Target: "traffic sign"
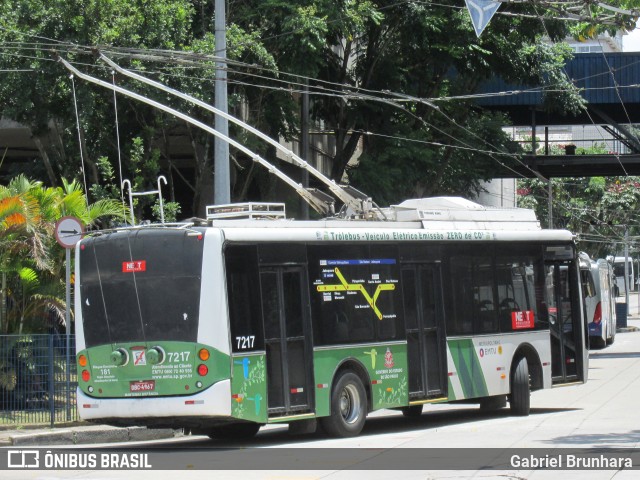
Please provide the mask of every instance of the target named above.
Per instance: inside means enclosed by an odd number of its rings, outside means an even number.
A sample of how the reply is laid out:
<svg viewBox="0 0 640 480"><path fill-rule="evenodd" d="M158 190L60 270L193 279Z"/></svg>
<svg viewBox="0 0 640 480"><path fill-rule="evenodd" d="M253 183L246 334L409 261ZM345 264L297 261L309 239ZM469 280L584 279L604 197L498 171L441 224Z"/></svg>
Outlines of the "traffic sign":
<svg viewBox="0 0 640 480"><path fill-rule="evenodd" d="M477 37L479 37L499 7L501 2L494 0L465 0Z"/></svg>
<svg viewBox="0 0 640 480"><path fill-rule="evenodd" d="M55 227L55 237L57 242L64 248L69 249L74 248L78 241L81 240L83 232L84 232L82 223L78 218L71 216L65 216L57 221Z"/></svg>

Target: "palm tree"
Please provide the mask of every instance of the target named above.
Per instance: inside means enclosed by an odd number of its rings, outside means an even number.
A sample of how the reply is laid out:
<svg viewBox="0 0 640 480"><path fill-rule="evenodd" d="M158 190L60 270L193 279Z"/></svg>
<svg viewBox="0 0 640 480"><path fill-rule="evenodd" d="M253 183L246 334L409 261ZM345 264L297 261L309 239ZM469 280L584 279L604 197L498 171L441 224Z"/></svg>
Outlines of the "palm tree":
<svg viewBox="0 0 640 480"><path fill-rule="evenodd" d="M63 178L62 187L43 187L42 182L29 180L22 174L11 180L8 186L0 186L0 272L2 279L2 289L0 297L0 332L16 331L21 334L26 322L30 322L31 329L41 329L53 320L64 326L65 301L64 258L63 249L55 242L53 233L56 221L67 214L78 218L89 228L112 218L126 218L127 212L117 200L101 200L90 205L78 181L67 182Z"/></svg>

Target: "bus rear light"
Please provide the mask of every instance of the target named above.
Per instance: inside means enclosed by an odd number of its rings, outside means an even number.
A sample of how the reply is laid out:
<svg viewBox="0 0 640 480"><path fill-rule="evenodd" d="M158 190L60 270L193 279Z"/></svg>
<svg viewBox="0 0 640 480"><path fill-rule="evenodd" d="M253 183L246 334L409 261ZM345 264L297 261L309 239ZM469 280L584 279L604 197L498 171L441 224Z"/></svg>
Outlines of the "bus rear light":
<svg viewBox="0 0 640 480"><path fill-rule="evenodd" d="M210 358L210 354L208 350L204 348L203 348L199 350L198 355L199 359L202 361L206 361Z"/></svg>
<svg viewBox="0 0 640 480"><path fill-rule="evenodd" d="M200 364L197 370L199 375L202 376L206 376L208 373L208 368L206 365L202 364Z"/></svg>
<svg viewBox="0 0 640 480"><path fill-rule="evenodd" d="M90 379L90 374L88 370L83 370L81 374L82 379L84 382L88 382Z"/></svg>
<svg viewBox="0 0 640 480"><path fill-rule="evenodd" d="M595 309L594 313L593 322L597 324L600 324L602 319L602 311L601 302L598 302Z"/></svg>
<svg viewBox="0 0 640 480"><path fill-rule="evenodd" d="M87 357L83 354L78 357L78 363L81 367L85 367L87 364Z"/></svg>

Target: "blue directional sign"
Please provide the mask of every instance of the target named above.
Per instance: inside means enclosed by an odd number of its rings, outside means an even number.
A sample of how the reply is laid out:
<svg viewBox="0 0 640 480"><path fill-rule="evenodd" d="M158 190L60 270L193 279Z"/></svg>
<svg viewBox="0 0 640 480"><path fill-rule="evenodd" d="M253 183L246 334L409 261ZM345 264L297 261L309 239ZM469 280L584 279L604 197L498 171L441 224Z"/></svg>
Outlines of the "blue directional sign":
<svg viewBox="0 0 640 480"><path fill-rule="evenodd" d="M477 36L479 37L500 5L500 1L490 0L465 0Z"/></svg>

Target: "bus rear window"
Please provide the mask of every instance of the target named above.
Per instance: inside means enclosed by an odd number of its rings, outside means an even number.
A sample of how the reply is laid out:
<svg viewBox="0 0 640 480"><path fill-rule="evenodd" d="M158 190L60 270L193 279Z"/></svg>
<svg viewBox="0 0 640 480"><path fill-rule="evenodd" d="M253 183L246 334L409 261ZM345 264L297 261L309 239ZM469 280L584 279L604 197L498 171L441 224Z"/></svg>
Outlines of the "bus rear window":
<svg viewBox="0 0 640 480"><path fill-rule="evenodd" d="M203 241L185 231L159 230L141 230L109 234L84 241L80 256L80 288L83 323L87 347L116 342L173 340L178 341L196 341L198 327Z"/></svg>

